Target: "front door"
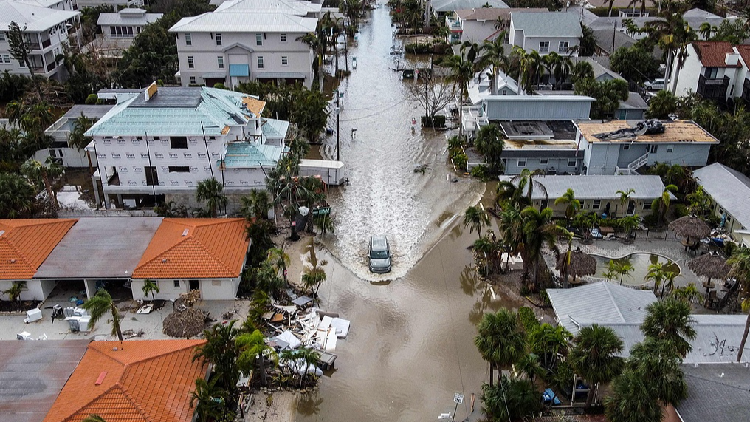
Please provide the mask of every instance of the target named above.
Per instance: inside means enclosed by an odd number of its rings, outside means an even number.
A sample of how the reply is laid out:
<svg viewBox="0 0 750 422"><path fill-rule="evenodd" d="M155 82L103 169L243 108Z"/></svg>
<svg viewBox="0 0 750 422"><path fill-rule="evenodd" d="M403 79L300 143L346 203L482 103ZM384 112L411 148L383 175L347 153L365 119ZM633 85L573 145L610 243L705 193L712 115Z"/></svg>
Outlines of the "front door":
<svg viewBox="0 0 750 422"><path fill-rule="evenodd" d="M627 209L627 215L633 215L635 208L635 201L631 200L630 199Z"/></svg>
<svg viewBox="0 0 750 422"><path fill-rule="evenodd" d="M200 285L199 280L189 280L189 287L190 291L195 290L200 290Z"/></svg>

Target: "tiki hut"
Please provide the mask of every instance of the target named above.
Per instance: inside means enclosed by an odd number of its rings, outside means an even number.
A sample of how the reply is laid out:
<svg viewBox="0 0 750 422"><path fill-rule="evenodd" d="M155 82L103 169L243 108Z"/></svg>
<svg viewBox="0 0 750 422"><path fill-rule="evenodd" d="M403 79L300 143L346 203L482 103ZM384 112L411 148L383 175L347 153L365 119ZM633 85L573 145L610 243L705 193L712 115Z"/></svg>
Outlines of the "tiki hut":
<svg viewBox="0 0 750 422"><path fill-rule="evenodd" d="M668 227L678 235L687 239L683 243L686 247L695 245L701 239L706 237L710 234L711 230L707 223L703 219L692 216L686 216L677 219L671 222ZM691 237L693 241L691 243Z"/></svg>
<svg viewBox="0 0 750 422"><path fill-rule="evenodd" d="M577 250L570 253L570 264L567 270L567 275L572 277L574 282L579 277L588 275L592 275L596 273L596 261L594 257L579 250ZM563 276L565 275L565 270L567 262L568 253L566 252L560 254L557 262L556 269L560 271ZM567 286L567 277L564 281Z"/></svg>
<svg viewBox="0 0 750 422"><path fill-rule="evenodd" d="M703 284L705 288L706 286L707 294L712 285L711 280L712 278L723 279L727 277L732 267L726 263L726 259L722 256L711 254L704 254L688 262L688 266L696 275L706 277L708 278L708 282Z"/></svg>

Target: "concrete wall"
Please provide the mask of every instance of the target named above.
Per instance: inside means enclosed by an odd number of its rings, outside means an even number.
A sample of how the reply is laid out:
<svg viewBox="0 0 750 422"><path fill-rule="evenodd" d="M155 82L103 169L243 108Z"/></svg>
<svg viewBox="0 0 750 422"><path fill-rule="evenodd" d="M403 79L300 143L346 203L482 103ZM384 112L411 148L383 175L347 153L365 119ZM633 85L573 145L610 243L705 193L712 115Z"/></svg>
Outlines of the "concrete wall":
<svg viewBox="0 0 750 422"><path fill-rule="evenodd" d="M463 32L461 35L460 42L468 41L474 43L482 44L486 39L498 31L495 27L498 21L494 20L483 21L469 20L467 21L463 20Z"/></svg>
<svg viewBox="0 0 750 422"><path fill-rule="evenodd" d="M543 162L544 158L534 157L513 157L503 158L504 168L504 174L511 175L519 174L525 169L532 171L538 170L549 171L553 170L558 174L565 172L570 173L574 173L580 170L583 156L575 158L546 158L547 162ZM519 160L526 160L525 166L519 166ZM577 162L575 166L568 166L569 160Z"/></svg>
<svg viewBox="0 0 750 422"><path fill-rule="evenodd" d="M85 150L78 150L74 148L50 148L48 149L41 149L34 153L33 159L43 163L45 162L47 158L51 156L51 152L54 151L56 160L62 158L62 167L85 168L89 168L89 162ZM91 154L92 167L96 167L97 163L95 154Z"/></svg>
<svg viewBox="0 0 750 422"><path fill-rule="evenodd" d="M676 164L689 167L701 167L706 165L711 144L703 143L656 143L652 144L642 143L612 143L604 142L582 143L582 147L585 151L584 164L587 168L586 174L615 174L616 167L623 168L646 152L648 148L656 147L655 152L648 152L647 165L651 166L657 163L664 163L669 165ZM627 144L628 149L624 149Z"/></svg>
<svg viewBox="0 0 750 422"><path fill-rule="evenodd" d="M538 51L540 55L545 55L552 51L562 55L568 55L570 51L560 52L559 47L560 42L568 42L568 50L580 44L580 39L573 37L523 37L522 42L516 41L515 45L520 45L526 52ZM549 48L547 52L540 52L540 42L549 42ZM574 56L578 56L577 52L572 55Z"/></svg>
<svg viewBox="0 0 750 422"><path fill-rule="evenodd" d="M201 293L201 298L205 300L230 300L235 298L239 284L240 279L239 277L228 279L202 279L198 280ZM178 298L181 293L187 293L189 290L190 282L186 279L159 279L154 281L159 285L159 293L155 294L154 299L170 300L174 300ZM151 300L152 296L145 297L142 289L145 283L144 279L133 279L131 283L131 288L134 299ZM179 287L175 287L175 280L179 283Z"/></svg>
<svg viewBox="0 0 750 422"><path fill-rule="evenodd" d="M700 143L659 143L656 152L649 153L648 160L649 167L657 163L676 164L689 167L701 167L706 166L710 150L712 144Z"/></svg>
<svg viewBox="0 0 750 422"><path fill-rule="evenodd" d="M239 277L231 279L204 279L200 280L200 286L202 299L207 300L230 300L235 299L240 281Z"/></svg>
<svg viewBox="0 0 750 422"><path fill-rule="evenodd" d="M685 60L683 68L679 72L679 77L677 81L677 85L675 91L675 95L680 96L684 96L691 92L697 92L699 76L703 70L702 64L692 44L687 46L687 51L688 55ZM675 62L670 76L668 89L674 86L677 67Z"/></svg>
<svg viewBox="0 0 750 422"><path fill-rule="evenodd" d="M598 142L596 143L588 143L584 153L584 164L586 168L585 174L594 175L598 174L603 175L608 175L615 174L616 168L618 164L619 152L621 144Z"/></svg>
<svg viewBox="0 0 750 422"><path fill-rule="evenodd" d="M610 216L613 215L618 218L633 214L626 214L628 205L623 205L620 201L619 197L615 198L603 198L599 199L599 206L595 208L594 199L581 200L581 211L594 212L600 215L606 210L608 204L610 207ZM558 218L565 218L565 204L554 205L554 202L557 198L549 198L547 206L553 209L553 217ZM644 205L649 206L655 198L647 200L634 200L635 204L634 213L642 217L651 211L644 212ZM541 200L535 200L532 205L538 208L542 205Z"/></svg>
<svg viewBox="0 0 750 422"><path fill-rule="evenodd" d="M50 282L39 280L26 280L26 288L21 293L20 298L22 301L35 300L43 301L54 287L54 281L52 281L50 287ZM10 299L3 291L10 289L17 280L0 280L0 299L6 301Z"/></svg>
<svg viewBox="0 0 750 422"><path fill-rule="evenodd" d="M189 290L189 282L186 280L177 280L179 283L179 287L174 287L174 280L171 279L167 280L155 280L159 288L159 293L155 293L155 299L170 300L177 299L181 293L187 293ZM134 299L146 299L151 300L153 296L149 295L147 298L142 290L146 280L140 279L133 279L131 282L131 288Z"/></svg>

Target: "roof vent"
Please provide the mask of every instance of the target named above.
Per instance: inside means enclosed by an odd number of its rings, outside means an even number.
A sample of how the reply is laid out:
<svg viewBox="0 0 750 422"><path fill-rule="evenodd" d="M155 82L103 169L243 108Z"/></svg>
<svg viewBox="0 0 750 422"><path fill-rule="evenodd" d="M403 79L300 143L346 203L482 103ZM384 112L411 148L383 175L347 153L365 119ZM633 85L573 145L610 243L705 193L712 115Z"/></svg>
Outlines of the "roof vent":
<svg viewBox="0 0 750 422"><path fill-rule="evenodd" d="M4 230L0 230L0 236L1 236L6 233L5 232Z"/></svg>
<svg viewBox="0 0 750 422"><path fill-rule="evenodd" d="M15 263L16 261L15 257L14 259L13 257L11 260L10 258L10 263Z"/></svg>
<svg viewBox="0 0 750 422"><path fill-rule="evenodd" d="M107 373L108 372L104 371L100 373L95 383L95 385L101 385L107 374ZM113 350L117 350L116 346Z"/></svg>
<svg viewBox="0 0 750 422"><path fill-rule="evenodd" d="M168 260L169 259L163 258L162 261L162 263L166 263Z"/></svg>
<svg viewBox="0 0 750 422"><path fill-rule="evenodd" d="M147 87L145 91L145 101L149 101L157 92L158 91L158 87L155 81Z"/></svg>
<svg viewBox="0 0 750 422"><path fill-rule="evenodd" d="M186 227L182 233L182 235L183 237L188 235L189 231L188 227L187 229Z"/></svg>

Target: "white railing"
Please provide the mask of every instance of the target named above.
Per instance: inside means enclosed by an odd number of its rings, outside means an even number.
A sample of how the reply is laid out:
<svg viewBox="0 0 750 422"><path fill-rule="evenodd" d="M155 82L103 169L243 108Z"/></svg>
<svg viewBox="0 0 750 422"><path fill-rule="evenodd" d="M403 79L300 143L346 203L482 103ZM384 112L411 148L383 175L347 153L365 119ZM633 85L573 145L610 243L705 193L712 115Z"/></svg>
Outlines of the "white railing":
<svg viewBox="0 0 750 422"><path fill-rule="evenodd" d="M639 157L628 165L627 168L632 172L634 172L645 165L648 161L648 152L646 152L646 153Z"/></svg>

